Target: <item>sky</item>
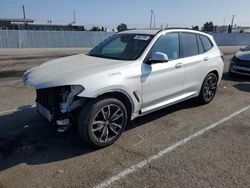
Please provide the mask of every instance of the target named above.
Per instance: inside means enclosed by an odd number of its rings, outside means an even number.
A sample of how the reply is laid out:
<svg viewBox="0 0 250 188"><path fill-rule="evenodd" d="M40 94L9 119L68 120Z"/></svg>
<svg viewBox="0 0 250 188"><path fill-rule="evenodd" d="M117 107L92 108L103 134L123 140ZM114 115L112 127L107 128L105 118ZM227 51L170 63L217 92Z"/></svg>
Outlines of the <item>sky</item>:
<svg viewBox="0 0 250 188"><path fill-rule="evenodd" d="M47 20L51 20L53 23L68 24L73 21L73 10L75 10L77 24L83 24L86 28L90 28L93 26L106 27L110 29L116 28L121 23L127 24L129 28L145 28L149 27L151 10L154 10L156 27L164 26L168 25L170 27L189 27L197 25L202 26L206 21L211 21L216 25L223 25L225 19L225 25L229 25L231 23L232 15L235 15L235 24L243 26L250 26L250 13L249 9L250 5L250 0L70 0L0 0L0 18L23 18L22 5L25 5L26 18L34 19L37 23L46 23Z"/></svg>

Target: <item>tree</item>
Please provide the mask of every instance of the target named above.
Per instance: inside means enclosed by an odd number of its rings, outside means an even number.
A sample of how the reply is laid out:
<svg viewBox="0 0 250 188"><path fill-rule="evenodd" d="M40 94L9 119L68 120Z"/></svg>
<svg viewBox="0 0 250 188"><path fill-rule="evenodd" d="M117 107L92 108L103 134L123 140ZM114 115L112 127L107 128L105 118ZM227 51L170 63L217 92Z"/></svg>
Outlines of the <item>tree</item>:
<svg viewBox="0 0 250 188"><path fill-rule="evenodd" d="M232 28L230 24L228 27L228 33L232 33Z"/></svg>
<svg viewBox="0 0 250 188"><path fill-rule="evenodd" d="M92 31L101 31L101 30L98 26L94 26L89 30Z"/></svg>
<svg viewBox="0 0 250 188"><path fill-rule="evenodd" d="M101 28L101 31L105 31L103 25Z"/></svg>
<svg viewBox="0 0 250 188"><path fill-rule="evenodd" d="M211 22L206 22L204 25L204 31L207 32L213 32L214 26L213 22L209 21Z"/></svg>
<svg viewBox="0 0 250 188"><path fill-rule="evenodd" d="M240 33L244 33L243 27L242 29L241 27Z"/></svg>
<svg viewBox="0 0 250 188"><path fill-rule="evenodd" d="M117 28L118 32L123 31L128 29L126 24L122 23L121 24L117 26Z"/></svg>
<svg viewBox="0 0 250 188"><path fill-rule="evenodd" d="M195 30L199 30L199 26L193 26L192 29Z"/></svg>

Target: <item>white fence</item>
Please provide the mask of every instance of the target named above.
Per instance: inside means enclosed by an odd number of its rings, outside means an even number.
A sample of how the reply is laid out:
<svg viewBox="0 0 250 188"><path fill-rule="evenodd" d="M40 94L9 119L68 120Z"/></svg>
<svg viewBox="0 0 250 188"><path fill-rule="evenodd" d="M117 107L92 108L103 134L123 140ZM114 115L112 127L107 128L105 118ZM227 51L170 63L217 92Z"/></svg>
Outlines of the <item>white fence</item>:
<svg viewBox="0 0 250 188"><path fill-rule="evenodd" d="M211 35L213 35L215 40L219 46L239 46L250 45L250 33L215 33Z"/></svg>
<svg viewBox="0 0 250 188"><path fill-rule="evenodd" d="M16 30L0 30L0 48L48 48L65 47L63 48L70 47L93 47L98 44L106 38L114 34L114 32L99 32L77 31L38 31ZM211 35L213 35L216 41L219 46L235 46L250 45L250 33L215 33Z"/></svg>
<svg viewBox="0 0 250 188"><path fill-rule="evenodd" d="M0 48L41 48L72 47L93 47L95 46L108 37L114 34L114 32L99 32L77 31L40 31L20 30L0 30Z"/></svg>

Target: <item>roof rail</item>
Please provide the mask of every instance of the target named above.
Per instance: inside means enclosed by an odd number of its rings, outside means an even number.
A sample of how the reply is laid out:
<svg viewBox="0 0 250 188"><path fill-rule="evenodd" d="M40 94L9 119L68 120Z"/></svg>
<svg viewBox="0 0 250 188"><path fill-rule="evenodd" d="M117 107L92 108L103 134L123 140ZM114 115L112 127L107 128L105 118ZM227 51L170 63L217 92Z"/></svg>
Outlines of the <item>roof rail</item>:
<svg viewBox="0 0 250 188"><path fill-rule="evenodd" d="M207 33L202 31L191 29L193 28L183 27L168 27L166 28L133 28L127 29L127 31L132 30L157 30L156 34L155 35L161 32L162 31L171 30L180 29L193 31L197 31L203 33Z"/></svg>
<svg viewBox="0 0 250 188"><path fill-rule="evenodd" d="M130 28L125 31L136 30L157 30L157 33L155 35L162 31L164 31L164 28ZM119 33L124 31L118 31L120 32L116 32Z"/></svg>
<svg viewBox="0 0 250 188"><path fill-rule="evenodd" d="M195 30L191 28L185 27L170 27L163 29L166 30L170 30L174 29L172 30L177 29L183 29L192 31L196 31L207 34L206 32L198 30Z"/></svg>
<svg viewBox="0 0 250 188"><path fill-rule="evenodd" d="M163 29L165 29L166 30L177 29L181 29L194 30L192 28L184 27L168 27Z"/></svg>

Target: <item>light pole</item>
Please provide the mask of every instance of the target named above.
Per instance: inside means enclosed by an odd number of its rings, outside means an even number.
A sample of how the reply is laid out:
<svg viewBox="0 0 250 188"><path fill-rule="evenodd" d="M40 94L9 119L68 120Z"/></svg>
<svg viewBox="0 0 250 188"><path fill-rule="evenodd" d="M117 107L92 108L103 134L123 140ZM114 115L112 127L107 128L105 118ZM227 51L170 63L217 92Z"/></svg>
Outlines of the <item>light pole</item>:
<svg viewBox="0 0 250 188"><path fill-rule="evenodd" d="M154 11L155 10L151 10L150 25L150 28L152 28L152 22Z"/></svg>
<svg viewBox="0 0 250 188"><path fill-rule="evenodd" d="M232 16L231 29L233 29L233 27L235 15Z"/></svg>
<svg viewBox="0 0 250 188"><path fill-rule="evenodd" d="M23 19L26 19L25 9L24 5L22 5L23 13Z"/></svg>

